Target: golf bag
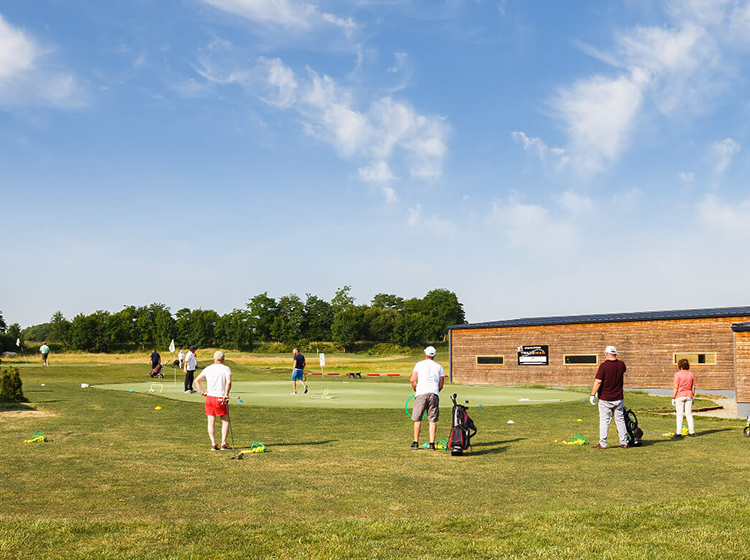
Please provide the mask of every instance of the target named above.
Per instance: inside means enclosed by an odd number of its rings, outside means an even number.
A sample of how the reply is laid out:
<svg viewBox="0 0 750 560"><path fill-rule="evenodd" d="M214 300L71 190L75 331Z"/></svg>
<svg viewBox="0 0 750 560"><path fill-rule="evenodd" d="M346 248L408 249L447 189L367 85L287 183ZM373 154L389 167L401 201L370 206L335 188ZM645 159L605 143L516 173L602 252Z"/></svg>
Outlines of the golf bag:
<svg viewBox="0 0 750 560"><path fill-rule="evenodd" d="M474 423L467 413L467 407L457 403L456 399L457 395L454 394L450 397L453 403L452 418L452 426L449 441L449 447L451 451L451 455L462 455L464 450L469 448L471 438L478 433Z"/></svg>
<svg viewBox="0 0 750 560"><path fill-rule="evenodd" d="M625 423L627 432L628 446L633 447L642 445L643 430L639 428L636 414L630 409L625 409L624 413L625 419Z"/></svg>
<svg viewBox="0 0 750 560"><path fill-rule="evenodd" d="M165 376L160 372L163 368L162 364L158 364L155 368L152 369L150 373L150 377L155 378L162 378Z"/></svg>

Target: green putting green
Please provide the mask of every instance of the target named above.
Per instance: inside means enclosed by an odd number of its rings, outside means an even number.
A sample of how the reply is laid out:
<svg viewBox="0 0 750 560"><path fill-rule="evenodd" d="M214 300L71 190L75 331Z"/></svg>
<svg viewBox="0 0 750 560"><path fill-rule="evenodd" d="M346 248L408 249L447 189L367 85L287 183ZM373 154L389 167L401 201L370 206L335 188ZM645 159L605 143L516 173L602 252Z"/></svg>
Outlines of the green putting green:
<svg viewBox="0 0 750 560"><path fill-rule="evenodd" d="M360 380L309 380L310 391L305 395L299 383L297 395L291 394L291 381L237 381L232 384L231 403L235 406L252 406L357 409L370 408L404 408L405 402L414 393L407 383L383 383ZM452 406L450 395L457 392L459 402L469 401L468 407L522 405L578 401L582 399L581 394L564 390L514 387L452 385L444 388L441 394L441 408L448 408ZM205 399L199 394L185 394L179 381L176 385L171 379L136 383L95 385L96 388L141 393L148 393L165 398L202 403ZM410 410L413 403L409 402Z"/></svg>

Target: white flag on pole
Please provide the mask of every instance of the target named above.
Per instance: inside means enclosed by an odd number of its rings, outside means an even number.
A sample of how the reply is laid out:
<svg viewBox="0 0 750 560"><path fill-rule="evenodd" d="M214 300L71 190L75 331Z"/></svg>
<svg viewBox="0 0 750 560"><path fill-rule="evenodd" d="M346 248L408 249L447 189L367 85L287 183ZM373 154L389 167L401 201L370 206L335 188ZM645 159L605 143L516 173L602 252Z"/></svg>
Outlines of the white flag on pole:
<svg viewBox="0 0 750 560"><path fill-rule="evenodd" d="M21 343L20 338L17 338L16 345L16 346L20 348L21 347Z"/></svg>
<svg viewBox="0 0 750 560"><path fill-rule="evenodd" d="M174 340L173 338L172 340L169 347L169 351L172 353L176 352L175 351L175 347Z"/></svg>

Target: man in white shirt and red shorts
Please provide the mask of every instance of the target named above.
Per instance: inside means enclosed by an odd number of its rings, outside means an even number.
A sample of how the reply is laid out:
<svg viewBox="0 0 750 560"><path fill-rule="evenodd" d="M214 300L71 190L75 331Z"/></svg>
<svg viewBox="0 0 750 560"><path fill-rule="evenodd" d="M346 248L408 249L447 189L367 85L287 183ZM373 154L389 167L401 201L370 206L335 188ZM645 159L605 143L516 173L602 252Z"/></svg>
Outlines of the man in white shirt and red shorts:
<svg viewBox="0 0 750 560"><path fill-rule="evenodd" d="M228 409L229 393L231 386L231 369L224 364L225 354L221 351L216 351L213 356L213 364L205 368L194 381L197 391L206 397L205 406L205 411L208 421L208 432L211 443L211 450L229 450L234 449L226 442L230 426ZM214 429L216 415L220 417L222 422L221 433L221 448L216 444ZM202 390L201 382L204 378L207 384L206 391Z"/></svg>

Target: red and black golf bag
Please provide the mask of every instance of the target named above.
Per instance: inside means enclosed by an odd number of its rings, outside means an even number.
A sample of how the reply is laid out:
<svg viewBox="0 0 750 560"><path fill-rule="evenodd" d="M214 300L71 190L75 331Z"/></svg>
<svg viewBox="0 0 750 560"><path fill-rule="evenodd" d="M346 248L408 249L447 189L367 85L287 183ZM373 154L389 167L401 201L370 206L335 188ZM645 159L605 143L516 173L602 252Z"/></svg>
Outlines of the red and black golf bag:
<svg viewBox="0 0 750 560"><path fill-rule="evenodd" d="M453 403L452 420L452 426L449 441L449 447L451 451L451 455L462 455L464 450L469 448L471 438L478 433L474 423L468 414L467 407L457 403L456 396L458 395L454 394L450 397Z"/></svg>
<svg viewBox="0 0 750 560"><path fill-rule="evenodd" d="M163 368L162 364L157 364L157 366L152 369L150 373L150 377L155 378L163 378L164 376L161 372Z"/></svg>

